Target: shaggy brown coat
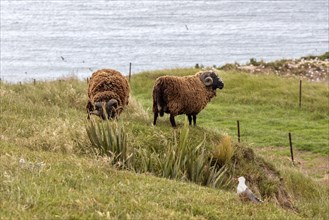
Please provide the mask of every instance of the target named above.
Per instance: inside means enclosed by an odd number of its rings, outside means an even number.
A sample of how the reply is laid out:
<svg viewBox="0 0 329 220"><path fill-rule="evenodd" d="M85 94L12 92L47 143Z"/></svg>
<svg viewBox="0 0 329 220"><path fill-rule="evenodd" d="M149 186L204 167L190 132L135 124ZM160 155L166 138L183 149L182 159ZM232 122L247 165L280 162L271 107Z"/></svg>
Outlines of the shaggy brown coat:
<svg viewBox="0 0 329 220"><path fill-rule="evenodd" d="M123 108L124 106L128 105L129 94L130 90L128 82L126 78L119 72L115 70L111 69L102 69L93 73L89 81L88 86L88 98L89 98L87 106L87 111L94 111L94 102L107 102L112 99L118 100L118 106ZM118 112L121 113L122 109Z"/></svg>
<svg viewBox="0 0 329 220"><path fill-rule="evenodd" d="M158 103L159 100L155 100L159 94L162 98L162 100L166 105L165 109L163 109L164 112L169 113L174 116L182 114L187 114L194 115L198 114L201 110L205 108L207 104L216 94L216 90L211 89L211 87L206 87L200 76L203 72L199 72L192 76L179 77L177 76L164 76L157 78L154 86L153 95L153 103ZM159 111L160 106L153 104L153 111L154 113L157 107Z"/></svg>
<svg viewBox="0 0 329 220"><path fill-rule="evenodd" d="M223 81L218 76L215 70L207 70L196 73L194 76L176 77L178 76L167 76L159 77L156 81L153 90L153 110L154 116L153 125L155 125L159 114L163 117L164 113L170 113L170 120L172 127L176 127L175 116L182 114L186 114L191 126L193 118L193 124L196 125L196 118L198 114L216 94L216 89L223 89L224 85Z"/></svg>

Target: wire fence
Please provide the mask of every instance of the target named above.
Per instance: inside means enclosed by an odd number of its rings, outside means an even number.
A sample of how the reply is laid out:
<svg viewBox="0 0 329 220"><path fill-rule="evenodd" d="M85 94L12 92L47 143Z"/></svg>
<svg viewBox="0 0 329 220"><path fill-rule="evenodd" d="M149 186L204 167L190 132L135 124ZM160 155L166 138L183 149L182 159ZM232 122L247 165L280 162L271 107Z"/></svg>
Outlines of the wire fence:
<svg viewBox="0 0 329 220"><path fill-rule="evenodd" d="M289 151L293 161L293 153L294 149L303 150L329 155L329 121L328 117L314 122L305 121L304 114L297 104L296 102L296 108L290 110L296 113L294 116L288 115L283 115L282 118L274 118L271 116L263 115L255 118L252 114L243 115L243 113L239 116L219 116L215 119L211 121L208 119L201 119L205 116L199 114L200 121L198 125L218 130L220 132L229 134L233 139L239 143L245 143L260 147L286 147L288 153ZM178 120L182 121L182 115ZM297 114L301 111L301 115ZM163 120L170 120L166 118Z"/></svg>
<svg viewBox="0 0 329 220"><path fill-rule="evenodd" d="M288 146L290 147L291 157L294 161L293 154L293 149L296 145L300 149L307 149L303 143L307 142L309 146L310 139L314 140L314 136L312 134L305 136L300 136L295 133L293 137L294 130L289 128L288 124L285 130L282 129L278 131L278 126L271 126L270 123L278 124L282 127L281 121L286 117L280 118L275 118L271 117L269 120L266 116L249 118L236 116L232 117L220 117L220 121L217 123L219 124L224 121L227 124L229 124L229 130L232 132L233 127L236 122L236 137L238 142L244 141L248 141L253 140L255 136L260 136L269 137L273 139L277 138L277 145ZM258 126L267 127L270 129L268 131L264 131L260 134L256 134L249 131L252 129L249 129L254 120L261 124ZM300 80L299 85L299 91L298 108L302 110L302 80ZM321 148L329 148L329 136L327 139L327 144L322 145L324 141L315 140L312 145L319 143L320 146L316 147L321 149L318 150L322 152ZM17 82L21 85L24 83L32 83L35 85L39 82L44 82L50 80L40 80L32 79L25 82ZM132 70L132 63L129 63L129 71L127 77L130 83L131 80ZM70 77L63 77L61 78L54 78L54 80L62 81ZM88 84L90 77L85 78L86 83ZM0 78L0 83L4 83L3 78ZM271 136L275 135L277 137L271 137ZM329 131L329 124L328 126L328 133ZM256 124L251 126L257 126Z"/></svg>

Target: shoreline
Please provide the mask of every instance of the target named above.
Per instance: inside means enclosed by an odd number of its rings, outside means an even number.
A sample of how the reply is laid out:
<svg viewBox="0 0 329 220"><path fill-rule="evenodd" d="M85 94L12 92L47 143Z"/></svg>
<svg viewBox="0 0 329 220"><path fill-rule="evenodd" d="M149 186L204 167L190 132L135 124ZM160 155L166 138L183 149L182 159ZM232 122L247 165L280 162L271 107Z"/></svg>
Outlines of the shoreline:
<svg viewBox="0 0 329 220"><path fill-rule="evenodd" d="M306 79L312 82L329 82L329 52L327 52L318 56L314 56L302 57L298 59L283 59L271 62L258 61L252 58L250 59L249 63L242 65L237 63L233 64L226 64L219 68L222 70L233 70L244 71L249 73L258 74L271 74L273 73L280 76L287 77L295 76L301 79Z"/></svg>
<svg viewBox="0 0 329 220"><path fill-rule="evenodd" d="M267 62L262 60L258 61L252 57L246 64L234 63L229 63L216 67L216 65L212 65L217 69L227 71L236 71L249 73L254 74L267 74L265 75L274 74L284 77L298 77L301 79L305 79L311 82L329 82L329 52L325 52L324 54L320 55L303 57L295 59L283 59ZM27 78L20 80L7 81L4 77L0 76L0 83L18 84L25 83L34 83L37 81L58 81L75 78L81 80L86 80L88 77L85 78L81 77L74 73L68 74L57 77L35 78ZM197 64L193 67L179 67L179 69L191 68L200 69L205 68L209 68L208 66L204 66L201 64ZM133 74L133 75L138 74L145 72L146 71L142 71ZM172 69L178 69L173 67ZM90 75L93 73L91 71Z"/></svg>

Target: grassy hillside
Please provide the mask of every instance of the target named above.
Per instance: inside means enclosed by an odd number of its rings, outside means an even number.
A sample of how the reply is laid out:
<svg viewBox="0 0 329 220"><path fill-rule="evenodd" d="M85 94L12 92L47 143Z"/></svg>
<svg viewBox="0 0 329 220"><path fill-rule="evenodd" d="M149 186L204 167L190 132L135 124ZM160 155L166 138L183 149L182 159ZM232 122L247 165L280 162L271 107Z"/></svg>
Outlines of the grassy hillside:
<svg viewBox="0 0 329 220"><path fill-rule="evenodd" d="M328 187L318 183L312 178L301 173L299 167L293 166L285 161L286 155L278 154L277 162L284 161L284 166L276 165L284 185L292 200L296 209L285 209L272 199L264 198L267 203L260 205L240 203L234 191L237 183L233 179L238 175L244 175L265 186L259 186L260 194L270 195L272 185L267 185L260 178L265 175L252 164L266 164L262 158L256 155L242 162L249 168L239 168L231 174L229 184L222 188L211 188L184 181L164 179L149 173L139 173L115 169L108 157L94 155L92 146L86 132L86 127L89 123L86 119L85 107L86 103L86 82L71 77L57 81L30 83L19 85L2 83L0 91L1 102L0 127L0 199L0 217L5 218L19 218L23 219L38 218L115 218L183 218L198 219L239 218L272 219L325 218L328 212ZM243 143L239 145L233 140L233 146L239 147L284 146L288 146L287 131L293 132L294 147L328 155L328 91L325 84L304 82L305 90L302 109L298 109L298 80L281 78L273 76L250 75L236 72L222 72L221 76L226 86L198 117L198 126L189 128L189 142L193 147L205 139L204 146L209 150L223 142L223 136L228 135L235 139L236 135L236 120L240 120ZM133 76L131 81L132 95L129 106L121 116L121 120L125 128L129 147L133 149L153 149L160 154L166 150L174 140L175 134L180 132L184 121L184 116L177 117L178 129L172 129L167 116L160 119L156 127L152 126L151 101L151 90L155 78L163 74L187 75L196 73L196 69L176 69L141 73Z"/></svg>
<svg viewBox="0 0 329 220"><path fill-rule="evenodd" d="M104 160L80 157L68 154L35 151L1 144L1 157L0 164L2 173L1 178L1 197L0 208L1 218L28 219L69 219L76 218L80 219L93 218L107 219L111 218L154 219L182 218L195 219L238 218L246 218L250 217L258 219L270 218L279 218L298 219L297 215L278 207L274 204L269 203L260 207L253 204L241 204L233 193L216 189L203 187L193 184L165 179L143 174L135 174L131 172L119 171L112 168ZM20 165L19 160L24 157L30 165ZM45 164L39 168L35 165L41 161Z"/></svg>
<svg viewBox="0 0 329 220"><path fill-rule="evenodd" d="M299 108L299 78L285 78L272 75L257 75L244 73L230 72L221 72L220 75L224 81L225 85L223 90L219 90L217 95L198 116L197 124L202 127L209 128L228 133L233 137L237 137L237 120L240 120L241 137L242 141L258 146L289 146L288 132L292 132L293 144L297 149L318 152L328 155L329 151L328 133L329 127L329 95L327 83L311 83L304 80L302 84L302 107ZM152 88L154 80L159 76L169 74L180 75L193 74L198 70L192 69L175 69L173 70L148 72L134 76L131 83L133 93L150 115L152 110ZM169 118L168 116L161 120L168 124ZM177 121L183 122L183 116Z"/></svg>

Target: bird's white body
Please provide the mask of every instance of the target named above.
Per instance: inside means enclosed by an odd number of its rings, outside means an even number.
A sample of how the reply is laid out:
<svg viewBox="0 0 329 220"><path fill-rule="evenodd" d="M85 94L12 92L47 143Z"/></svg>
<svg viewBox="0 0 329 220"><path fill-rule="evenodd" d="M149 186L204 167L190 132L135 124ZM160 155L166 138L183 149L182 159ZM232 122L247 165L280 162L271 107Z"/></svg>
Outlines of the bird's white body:
<svg viewBox="0 0 329 220"><path fill-rule="evenodd" d="M238 179L239 183L237 189L237 193L239 194L243 192L248 188L245 184L245 178L243 177L239 177Z"/></svg>
<svg viewBox="0 0 329 220"><path fill-rule="evenodd" d="M246 185L245 182L245 178L242 176L238 178L239 183L237 187L237 193L242 200L249 200L253 202L258 203L263 202L263 201L256 197L252 192Z"/></svg>

